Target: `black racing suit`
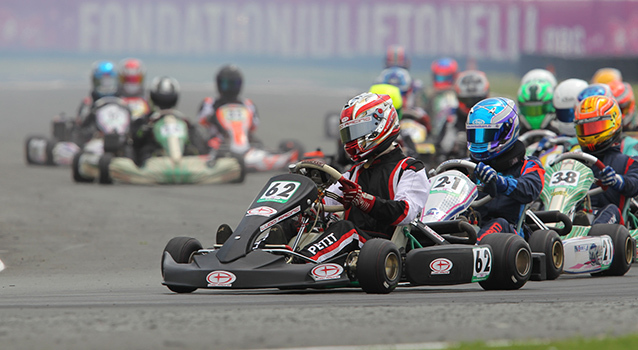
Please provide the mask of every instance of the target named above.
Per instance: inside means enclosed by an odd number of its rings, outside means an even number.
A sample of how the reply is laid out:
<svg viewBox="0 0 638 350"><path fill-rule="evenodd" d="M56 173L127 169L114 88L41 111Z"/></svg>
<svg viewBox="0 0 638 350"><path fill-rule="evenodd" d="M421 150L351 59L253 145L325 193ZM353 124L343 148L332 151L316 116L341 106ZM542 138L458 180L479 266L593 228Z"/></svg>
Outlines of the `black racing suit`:
<svg viewBox="0 0 638 350"><path fill-rule="evenodd" d="M381 238L390 239L397 225L405 225L414 220L421 211L428 197L430 184L421 161L405 156L398 147L389 152L374 159L368 167L365 162L356 164L347 172L343 176L359 184L364 192L376 197L374 204L369 214L353 206L346 210L344 219L329 226L320 237L310 244L302 249L301 253L320 262L324 261L342 253L358 249L370 238ZM330 186L329 191L341 196L340 183ZM339 204L338 202L326 197L326 204L331 205Z"/></svg>

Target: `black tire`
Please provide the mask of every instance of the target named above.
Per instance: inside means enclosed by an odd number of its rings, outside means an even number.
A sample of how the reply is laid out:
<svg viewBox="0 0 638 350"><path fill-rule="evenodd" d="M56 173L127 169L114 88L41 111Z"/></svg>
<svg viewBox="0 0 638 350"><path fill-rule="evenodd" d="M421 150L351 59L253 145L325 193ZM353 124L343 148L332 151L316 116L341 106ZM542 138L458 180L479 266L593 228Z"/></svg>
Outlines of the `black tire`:
<svg viewBox="0 0 638 350"><path fill-rule="evenodd" d="M398 284L401 278L402 272L402 258L395 244L388 240L378 238L369 240L364 244L359 254L357 265L357 278L361 287L366 293L385 294L390 293Z"/></svg>
<svg viewBox="0 0 638 350"><path fill-rule="evenodd" d="M197 239L188 237L173 237L167 244L163 252L168 252L176 262L184 264L189 263L192 253L202 249L202 245ZM166 285L170 290L176 293L190 293L196 290L196 287L177 286L171 285ZM164 263L164 253L162 253L161 266L162 277L164 277L164 271L163 267Z"/></svg>
<svg viewBox="0 0 638 350"><path fill-rule="evenodd" d="M554 280L558 278L563 271L565 255L564 254L564 248L559 234L552 230L539 230L532 233L528 243L532 252L544 253L546 261L546 276L548 280Z"/></svg>
<svg viewBox="0 0 638 350"><path fill-rule="evenodd" d="M31 158L29 150L29 145L33 139L38 139L43 137L37 136L30 136L26 138L25 143L25 157L26 163L30 165L34 164L38 164Z"/></svg>
<svg viewBox="0 0 638 350"><path fill-rule="evenodd" d="M55 165L53 158L53 149L57 142L54 140L49 139L43 136L28 136L25 141L25 159L27 164L51 165ZM45 151L46 159L43 163L39 163L34 160L30 155L29 148L29 144L34 140L43 140L46 142Z"/></svg>
<svg viewBox="0 0 638 350"><path fill-rule="evenodd" d="M235 158L238 162L240 166L240 176L236 179L229 182L231 183L243 183L245 180L246 175L247 171L244 160L243 156L239 154L231 154L231 156Z"/></svg>
<svg viewBox="0 0 638 350"><path fill-rule="evenodd" d="M72 170L72 176L74 181L78 183L92 183L94 179L88 179L83 177L79 172L79 160L83 152L78 152L78 153L74 155L71 166Z"/></svg>
<svg viewBox="0 0 638 350"><path fill-rule="evenodd" d="M633 253L634 247L629 232L626 227L616 224L597 224L592 226L587 236L598 236L607 235L611 237L613 244L614 251L611 266L607 270L597 273L592 274L592 276L622 276L626 274L630 268L633 261L634 251Z"/></svg>
<svg viewBox="0 0 638 350"><path fill-rule="evenodd" d="M109 153L104 153L100 158L98 162L99 175L98 182L101 184L112 184L113 180L110 175L109 166L113 157L113 155Z"/></svg>
<svg viewBox="0 0 638 350"><path fill-rule="evenodd" d="M521 237L515 234L509 233L493 233L484 237L480 242L481 245L490 245L492 249L493 259L492 270L488 279L478 283L486 290L513 290L521 288L531 277L532 269L532 257L530 248L527 242Z"/></svg>

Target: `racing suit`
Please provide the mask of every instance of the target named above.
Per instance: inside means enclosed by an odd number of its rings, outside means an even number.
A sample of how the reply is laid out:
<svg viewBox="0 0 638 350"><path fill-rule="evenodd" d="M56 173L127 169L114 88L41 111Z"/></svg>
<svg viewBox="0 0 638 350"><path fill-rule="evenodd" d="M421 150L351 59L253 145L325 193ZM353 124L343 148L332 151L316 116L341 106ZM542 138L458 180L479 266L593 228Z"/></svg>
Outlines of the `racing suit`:
<svg viewBox="0 0 638 350"><path fill-rule="evenodd" d="M359 184L363 191L375 197L374 204L368 214L353 205L345 211L344 219L328 226L321 236L312 243L302 249L301 254L321 262L345 252L360 249L369 238L381 238L390 239L397 225L405 225L414 220L421 211L428 197L430 184L421 161L405 156L399 148L391 147L391 150L366 163L357 163L348 171L343 174L344 177ZM342 197L343 192L338 182L329 187L329 191ZM326 205L332 205L340 204L336 201L326 197Z"/></svg>
<svg viewBox="0 0 638 350"><path fill-rule="evenodd" d="M507 188L506 192L497 193L491 201L477 209L482 221L478 236L479 241L488 234L498 232L511 232L526 238L526 233L516 229L524 213L526 205L538 199L543 188L545 172L539 159L535 157L525 157L525 148L521 141L516 141L512 148L494 159L484 163L494 168L502 176L506 178ZM478 196L483 197L487 193L483 193Z"/></svg>
<svg viewBox="0 0 638 350"><path fill-rule="evenodd" d="M625 207L627 200L638 195L638 163L632 158L622 153L619 146L613 146L601 153L596 155L602 163L614 169L617 174L622 176L624 181L624 187L619 191L609 187L602 193L591 197L591 203L593 208L598 209L596 216L592 224L603 223L623 223L621 214ZM592 166L591 168L596 178L600 178L601 171L596 166ZM597 188L597 185L592 186Z"/></svg>
<svg viewBox="0 0 638 350"><path fill-rule="evenodd" d="M241 104L247 107L252 114L252 124L250 128L249 141L252 142L257 142L254 132L259 124L259 116L255 106L250 99L235 97L237 98L226 98L222 97L215 99L216 98L206 97L200 106L198 115L199 123L209 131L212 143L211 147L224 141L225 133L222 127L219 123L216 117L217 110L224 105L229 104Z"/></svg>

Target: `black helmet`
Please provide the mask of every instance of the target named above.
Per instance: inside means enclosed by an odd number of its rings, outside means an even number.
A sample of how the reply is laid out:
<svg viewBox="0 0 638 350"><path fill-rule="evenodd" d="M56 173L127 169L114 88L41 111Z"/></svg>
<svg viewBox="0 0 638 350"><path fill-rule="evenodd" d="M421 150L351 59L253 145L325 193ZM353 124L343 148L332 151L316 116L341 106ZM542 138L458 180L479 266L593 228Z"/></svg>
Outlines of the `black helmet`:
<svg viewBox="0 0 638 350"><path fill-rule="evenodd" d="M176 79L166 76L159 77L155 77L152 82L150 93L150 99L155 106L160 109L167 109L174 108L177 104L180 92L180 86Z"/></svg>
<svg viewBox="0 0 638 350"><path fill-rule="evenodd" d="M220 69L216 77L216 81L218 90L221 97L234 98L238 96L241 90L243 79L242 75L239 69L236 65L226 65Z"/></svg>

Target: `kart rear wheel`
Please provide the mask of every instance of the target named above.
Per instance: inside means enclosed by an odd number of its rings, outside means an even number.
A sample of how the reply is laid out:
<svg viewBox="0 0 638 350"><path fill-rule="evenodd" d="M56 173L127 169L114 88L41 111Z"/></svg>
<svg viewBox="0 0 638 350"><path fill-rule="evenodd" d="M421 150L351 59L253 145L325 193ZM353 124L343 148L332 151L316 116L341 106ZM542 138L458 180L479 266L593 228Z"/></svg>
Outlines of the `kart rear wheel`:
<svg viewBox="0 0 638 350"><path fill-rule="evenodd" d="M104 153L100 158L98 162L99 176L98 180L100 184L112 184L113 180L110 175L109 166L113 157L113 155L109 153Z"/></svg>
<svg viewBox="0 0 638 350"><path fill-rule="evenodd" d="M565 258L563 245L559 235L554 230L539 230L532 233L528 243L532 252L544 253L546 261L546 275L548 280L554 280L559 277L563 270L564 260Z"/></svg>
<svg viewBox="0 0 638 350"><path fill-rule="evenodd" d="M184 264L189 263L193 252L195 252L202 249L202 245L197 239L189 237L173 237L167 244L163 252L167 252L174 258L175 262ZM190 293L196 290L196 287L177 286L171 285L166 285L170 290L176 293ZM161 266L162 276L164 276L164 253L162 255Z"/></svg>
<svg viewBox="0 0 638 350"><path fill-rule="evenodd" d="M402 258L395 244L388 240L382 239L371 239L364 244L358 256L357 269L356 275L361 287L366 293L385 294L390 293L398 284L402 275Z"/></svg>
<svg viewBox="0 0 638 350"><path fill-rule="evenodd" d="M26 138L25 145L25 155L27 164L51 165L55 165L53 158L53 149L56 144L56 141L47 138L43 136L31 136ZM44 149L46 160L45 158L44 163L37 162L31 155L30 149L31 149L30 145L34 141L45 141L45 151Z"/></svg>
<svg viewBox="0 0 638 350"><path fill-rule="evenodd" d="M532 257L530 248L527 242L521 237L512 233L493 233L484 237L480 242L481 245L490 245L493 253L493 259L492 270L488 279L479 283L484 290L512 290L519 289L530 279L532 270Z"/></svg>
<svg viewBox="0 0 638 350"><path fill-rule="evenodd" d="M607 235L611 237L613 244L614 251L611 265L608 270L592 274L592 276L622 276L627 273L631 266L634 254L634 246L627 228L621 225L615 224L597 224L592 226L587 236L598 236Z"/></svg>
<svg viewBox="0 0 638 350"><path fill-rule="evenodd" d="M71 166L72 170L72 176L74 181L80 183L89 183L93 182L93 179L88 179L82 176L79 171L80 164L79 163L80 157L82 156L83 152L78 152L78 153L74 155Z"/></svg>

